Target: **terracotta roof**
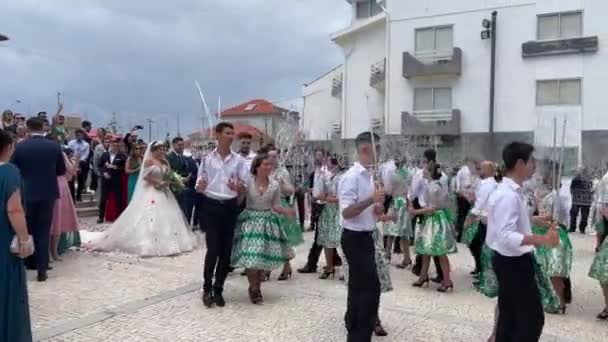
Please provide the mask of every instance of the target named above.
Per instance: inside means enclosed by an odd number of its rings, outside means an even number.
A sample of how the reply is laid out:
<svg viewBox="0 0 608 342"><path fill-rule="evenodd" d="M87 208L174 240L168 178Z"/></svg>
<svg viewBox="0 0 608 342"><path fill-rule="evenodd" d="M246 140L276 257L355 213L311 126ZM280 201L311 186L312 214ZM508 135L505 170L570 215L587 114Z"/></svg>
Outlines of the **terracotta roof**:
<svg viewBox="0 0 608 342"><path fill-rule="evenodd" d="M231 108L222 111L221 115L222 117L229 116L253 115L270 114L279 114L284 112L288 112L289 110L273 105L272 103L266 100L260 99L254 99L249 101Z"/></svg>

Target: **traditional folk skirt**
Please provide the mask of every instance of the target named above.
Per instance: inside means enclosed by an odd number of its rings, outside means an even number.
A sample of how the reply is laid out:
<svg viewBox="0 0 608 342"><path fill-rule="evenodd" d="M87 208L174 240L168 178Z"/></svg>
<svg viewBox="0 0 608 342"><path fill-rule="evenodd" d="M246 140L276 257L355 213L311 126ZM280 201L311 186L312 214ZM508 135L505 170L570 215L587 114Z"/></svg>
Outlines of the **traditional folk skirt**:
<svg viewBox="0 0 608 342"><path fill-rule="evenodd" d="M416 225L415 244L415 252L419 255L443 256L457 252L457 243L452 224L449 220L449 214L444 210L437 210L431 216L426 216L422 222Z"/></svg>
<svg viewBox="0 0 608 342"><path fill-rule="evenodd" d="M281 226L281 218L275 213L269 210L267 211L251 210L247 209L239 215L232 252L231 266L238 268L265 270L269 271L280 267L287 261L293 258L293 250L288 244L288 240Z"/></svg>
<svg viewBox="0 0 608 342"><path fill-rule="evenodd" d="M319 221L318 230L317 244L327 248L336 248L340 246L342 230L338 221L338 204L326 204L322 210Z"/></svg>
<svg viewBox="0 0 608 342"><path fill-rule="evenodd" d="M554 290L549 276L540 269L542 268L535 257L535 280L540 293L542 305L545 311L549 313L555 313L559 312L561 304L558 296ZM499 285L494 271L492 266L492 262L495 252L486 245L484 244L482 251L482 269L480 273L480 278L479 291L486 296L490 298L495 298L498 294L498 289Z"/></svg>
<svg viewBox="0 0 608 342"><path fill-rule="evenodd" d="M387 223L383 225L383 230L384 236L401 237L410 239L413 235L413 230L411 226L411 219L407 211L406 200L402 197L395 197L391 205L391 211L397 215L397 221Z"/></svg>
<svg viewBox="0 0 608 342"><path fill-rule="evenodd" d="M277 215L279 216L280 226L286 238L288 246L296 246L300 244L304 241L301 228L295 217L291 217L282 215ZM289 203L287 199L283 198L281 200L281 206L284 208L293 208L293 205ZM292 251L292 253L295 257L295 251Z"/></svg>
<svg viewBox="0 0 608 342"><path fill-rule="evenodd" d="M375 260L377 273L379 280L381 293L389 292L393 290L392 282L390 274L390 264L385 252L383 245L383 239L378 228L373 232L372 236L374 240L375 250ZM346 285L348 281L349 268L344 254L342 248L338 248L338 251L342 260L341 272L344 277Z"/></svg>
<svg viewBox="0 0 608 342"><path fill-rule="evenodd" d="M608 238L605 237L608 233L608 228L604 222L601 221L596 224L596 230L598 235L602 235L604 236L604 240L601 245L599 250L596 254L593 261L592 265L588 274L592 278L598 280L603 286L608 285Z"/></svg>
<svg viewBox="0 0 608 342"><path fill-rule="evenodd" d="M568 231L567 227L561 225L558 227L559 241L560 239L559 245L553 248L549 248L545 246L536 247L535 253L536 258L540 265L542 271L550 277L555 277L568 278L570 275L572 264L573 251L571 242L568 235ZM532 230L535 235L544 235L547 233L549 228L536 226L532 226Z"/></svg>
<svg viewBox="0 0 608 342"><path fill-rule="evenodd" d="M462 240L461 240L465 245L470 246L473 241L477 235L479 231L479 223L480 222L476 221L469 226L464 228L464 231L462 235ZM471 215L471 211L469 211L468 215Z"/></svg>

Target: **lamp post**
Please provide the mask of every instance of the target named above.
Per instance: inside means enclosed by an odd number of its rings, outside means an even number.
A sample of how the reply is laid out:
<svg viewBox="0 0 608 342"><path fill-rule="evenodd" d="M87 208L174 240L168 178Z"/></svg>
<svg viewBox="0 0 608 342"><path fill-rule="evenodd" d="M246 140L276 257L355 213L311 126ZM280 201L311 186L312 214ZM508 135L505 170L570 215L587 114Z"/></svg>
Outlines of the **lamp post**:
<svg viewBox="0 0 608 342"><path fill-rule="evenodd" d="M489 135L488 154L488 158L492 158L494 153L493 147L495 142L494 131L495 105L495 94L496 64L496 48L497 26L497 11L492 12L491 20L485 19L481 22L484 29L481 33L481 39L484 40L491 39L490 87L489 104Z"/></svg>

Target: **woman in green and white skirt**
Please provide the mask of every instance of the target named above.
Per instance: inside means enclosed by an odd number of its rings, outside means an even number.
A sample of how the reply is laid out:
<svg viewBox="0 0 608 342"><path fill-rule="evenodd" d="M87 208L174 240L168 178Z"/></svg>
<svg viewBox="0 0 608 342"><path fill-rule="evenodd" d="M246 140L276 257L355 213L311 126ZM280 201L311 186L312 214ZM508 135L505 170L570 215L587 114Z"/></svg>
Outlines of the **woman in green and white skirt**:
<svg viewBox="0 0 608 342"><path fill-rule="evenodd" d="M422 256L422 265L419 279L411 285L415 287L421 287L429 282L428 271L431 257L435 256L439 257L443 275L441 286L436 290L439 292L446 292L453 289L454 285L450 277L450 266L448 254L452 254L457 252L457 243L450 217L450 215L447 211L449 196L447 187L441 184L440 180L442 175L440 165L436 164L430 164L428 168L424 170L424 175L429 183L425 197L428 206L421 209L415 209L410 206L410 216L425 215L421 223L416 223L415 244L415 250L417 254Z"/></svg>
<svg viewBox="0 0 608 342"><path fill-rule="evenodd" d="M253 177L249 180L246 194L239 199L246 199L246 208L239 216L232 253L232 266L241 268L245 268L249 283L249 296L252 303L260 304L264 301L261 292L261 283L266 273L283 265L293 256L293 252L288 243L288 239L280 224L281 220L280 215L295 216L295 210L282 208L280 204L280 187L278 182L269 177L272 170L272 163L267 155L258 155L252 163L252 171Z"/></svg>
<svg viewBox="0 0 608 342"><path fill-rule="evenodd" d="M327 279L335 274L335 262L336 248L340 246L342 229L339 224L338 209L338 185L340 177L340 168L337 158L331 158L328 168L328 172L324 178L320 198L325 204L319 219L318 230L317 244L323 247L326 260L326 266L323 272L318 279Z"/></svg>
<svg viewBox="0 0 608 342"><path fill-rule="evenodd" d="M560 299L560 309L546 312L555 313L560 312L565 315L566 306L571 300L570 275L572 264L573 251L571 242L568 235L569 208L567 204L568 199L557 190L547 193L538 202L538 212L541 218L549 218L556 223L560 241L558 246L551 248L544 246L538 246L535 250L535 256L543 272L550 278L554 289ZM551 228L533 223L532 230L535 235L545 235ZM550 187L552 180L551 170L547 167L544 171L543 183L545 187Z"/></svg>
<svg viewBox="0 0 608 342"><path fill-rule="evenodd" d="M605 307L603 311L597 315L597 318L603 320L608 320L608 239L606 238L608 235L608 206L605 204L601 204L598 208L598 219L595 226L597 234L597 239L596 254L589 272L589 277L598 280L603 292Z"/></svg>
<svg viewBox="0 0 608 342"><path fill-rule="evenodd" d="M383 232L387 239L385 251L389 264L392 259L391 252L394 241L396 237L400 237L400 245L403 256L402 262L397 267L403 269L413 264L410 255L410 239L414 236L408 209L407 200L408 186L410 179L409 174L405 168L400 165L391 179L392 191L392 201L386 216L387 221L383 226Z"/></svg>

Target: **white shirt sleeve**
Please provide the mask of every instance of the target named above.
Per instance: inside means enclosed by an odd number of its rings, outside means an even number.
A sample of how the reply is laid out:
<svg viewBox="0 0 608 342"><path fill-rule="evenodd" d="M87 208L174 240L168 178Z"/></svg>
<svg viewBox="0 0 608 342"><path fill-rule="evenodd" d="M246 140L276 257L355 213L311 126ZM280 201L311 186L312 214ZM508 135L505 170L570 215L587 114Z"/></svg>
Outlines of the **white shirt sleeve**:
<svg viewBox="0 0 608 342"><path fill-rule="evenodd" d="M351 175L346 175L340 179L338 190L338 196L340 211L340 215L342 215L343 210L350 206L358 201L357 190L357 179Z"/></svg>
<svg viewBox="0 0 608 342"><path fill-rule="evenodd" d="M522 233L517 230L518 226L518 221L519 215L518 211L519 205L518 200L516 196L504 196L497 200L492 210L493 210L498 222L499 226L497 227L498 237L502 244L504 244L507 249L512 250L517 250L521 247L524 236Z"/></svg>
<svg viewBox="0 0 608 342"><path fill-rule="evenodd" d="M479 186L478 190L475 195L475 201L474 206L472 210L472 214L476 216L481 216L484 209L485 209L488 198L494 188L494 184L489 182L482 182Z"/></svg>

